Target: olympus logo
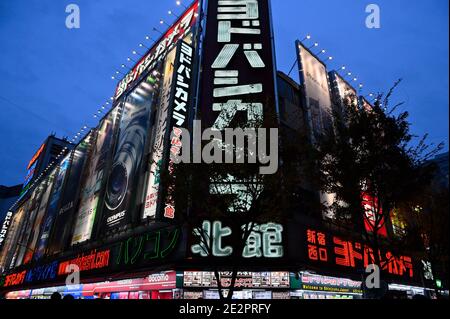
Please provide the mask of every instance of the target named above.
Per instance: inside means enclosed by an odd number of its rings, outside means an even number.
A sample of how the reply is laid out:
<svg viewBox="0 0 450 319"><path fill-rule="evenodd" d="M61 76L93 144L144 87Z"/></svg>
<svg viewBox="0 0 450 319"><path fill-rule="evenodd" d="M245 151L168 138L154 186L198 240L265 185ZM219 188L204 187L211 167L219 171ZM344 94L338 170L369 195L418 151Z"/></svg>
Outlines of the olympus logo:
<svg viewBox="0 0 450 319"><path fill-rule="evenodd" d="M113 223L122 218L125 217L125 211L121 211L123 212L118 213L107 218L107 222L108 224Z"/></svg>
<svg viewBox="0 0 450 319"><path fill-rule="evenodd" d="M158 282L167 281L169 280L169 276L166 274L154 274L149 276L148 279L149 282Z"/></svg>

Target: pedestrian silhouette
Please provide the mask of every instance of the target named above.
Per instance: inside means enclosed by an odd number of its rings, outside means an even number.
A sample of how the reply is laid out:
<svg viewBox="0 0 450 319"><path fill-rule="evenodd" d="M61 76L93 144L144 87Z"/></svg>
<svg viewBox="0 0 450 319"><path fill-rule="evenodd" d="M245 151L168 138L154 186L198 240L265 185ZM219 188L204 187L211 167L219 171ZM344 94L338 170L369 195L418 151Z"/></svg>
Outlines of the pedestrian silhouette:
<svg viewBox="0 0 450 319"><path fill-rule="evenodd" d="M54 292L51 296L51 300L61 300L62 298L60 293L56 292Z"/></svg>

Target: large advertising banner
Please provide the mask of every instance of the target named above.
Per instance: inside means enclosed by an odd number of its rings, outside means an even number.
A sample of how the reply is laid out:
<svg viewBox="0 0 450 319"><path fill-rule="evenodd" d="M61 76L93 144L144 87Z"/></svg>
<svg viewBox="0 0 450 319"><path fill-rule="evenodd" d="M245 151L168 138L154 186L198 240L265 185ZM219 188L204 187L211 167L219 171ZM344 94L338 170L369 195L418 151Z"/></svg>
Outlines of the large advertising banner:
<svg viewBox="0 0 450 319"><path fill-rule="evenodd" d="M39 206L34 223L32 224L31 231L23 260L23 265L31 262L39 237L41 226L47 210L48 204L52 191L54 179L56 174L56 170L53 170L49 175L42 183L43 190L44 192L40 201Z"/></svg>
<svg viewBox="0 0 450 319"><path fill-rule="evenodd" d="M297 53L299 60L300 84L304 94L304 103L309 124L311 141L314 143L320 139L320 137L333 127L332 112L332 102L329 83L328 74L325 64L319 60L316 56L299 41L296 42ZM320 201L326 208L324 211L324 217L329 218L333 218L333 212L330 211L330 207L336 202L336 195L322 192L320 194Z"/></svg>
<svg viewBox="0 0 450 319"><path fill-rule="evenodd" d="M100 207L99 202L101 196L101 192L104 187L105 176L105 172L107 161L110 157L114 134L118 111L120 107L119 105L106 116L99 126L95 142L95 146L90 153L84 173L80 196L80 204L74 225L71 245L81 243L91 239L94 223Z"/></svg>
<svg viewBox="0 0 450 319"><path fill-rule="evenodd" d="M144 208L143 218L153 218L156 216L160 187L160 173L163 166L163 153L167 143L166 139L169 121L168 121L170 102L172 92L174 73L174 65L176 54L176 49L173 49L167 56L163 69L163 77L160 95L155 124L154 139L151 147L150 168L149 176L147 184Z"/></svg>
<svg viewBox="0 0 450 319"><path fill-rule="evenodd" d="M62 161L59 168L55 181L46 216L42 225L38 243L34 255L34 260L38 260L44 256L46 252L49 239L54 222L58 212L59 204L64 184L65 184L67 170L68 170L70 165L71 153L69 153Z"/></svg>
<svg viewBox="0 0 450 319"><path fill-rule="evenodd" d="M297 41L296 45L299 61L300 83L304 93L306 110L308 115L308 120L311 131L311 137L314 142L328 129L332 128L332 104L327 70L325 64L322 62L315 56L299 41Z"/></svg>
<svg viewBox="0 0 450 319"><path fill-rule="evenodd" d="M151 108L154 101L155 91L155 80L154 75L149 75L126 97L121 120L117 142L113 158L112 166L106 187L105 202L105 206L103 214L106 230L127 225L132 222L132 215L135 210L139 178L142 172L142 168L150 124Z"/></svg>
<svg viewBox="0 0 450 319"><path fill-rule="evenodd" d="M67 246L69 237L73 226L73 215L78 199L80 183L85 163L86 157L93 139L92 132L90 132L79 144L72 152L73 153L70 167L59 206L58 213L53 227L53 231L49 242L48 249L48 254L56 254L62 251Z"/></svg>
<svg viewBox="0 0 450 319"><path fill-rule="evenodd" d="M14 258L16 267L21 265L24 258L27 247L27 244L31 235L32 230L36 217L41 199L43 195L45 188L45 183L41 183L38 187L36 187L32 194L30 198L27 216L21 237L19 239Z"/></svg>

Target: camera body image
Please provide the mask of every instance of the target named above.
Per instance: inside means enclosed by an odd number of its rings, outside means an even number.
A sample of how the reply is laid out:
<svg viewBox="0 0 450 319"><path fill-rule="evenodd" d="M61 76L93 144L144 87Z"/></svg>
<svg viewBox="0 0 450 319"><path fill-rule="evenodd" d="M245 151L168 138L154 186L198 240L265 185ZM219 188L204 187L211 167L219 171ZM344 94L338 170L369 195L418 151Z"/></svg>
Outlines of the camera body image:
<svg viewBox="0 0 450 319"><path fill-rule="evenodd" d="M119 135L106 188L105 199L105 207L104 222L107 230L128 225L131 221L131 215L135 204L136 194L136 188L138 183L146 148L147 140L149 136L150 126L151 109L154 99L157 80L152 76L148 76L153 81L145 80L127 97L123 106L123 113L119 130Z"/></svg>

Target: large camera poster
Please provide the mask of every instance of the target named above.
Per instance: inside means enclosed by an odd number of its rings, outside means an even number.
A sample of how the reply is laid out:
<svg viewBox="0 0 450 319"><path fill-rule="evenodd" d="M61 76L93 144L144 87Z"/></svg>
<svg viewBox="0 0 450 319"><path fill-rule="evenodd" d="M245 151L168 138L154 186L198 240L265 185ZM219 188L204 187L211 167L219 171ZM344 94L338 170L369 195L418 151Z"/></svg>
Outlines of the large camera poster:
<svg viewBox="0 0 450 319"><path fill-rule="evenodd" d="M148 135L151 110L155 91L155 81L153 76L149 74L127 97L123 109L123 113L120 125L118 138L115 150L111 169L106 187L104 214L104 224L107 230L124 226L132 222L131 216L136 209L135 204L137 192L137 186L144 158Z"/></svg>

